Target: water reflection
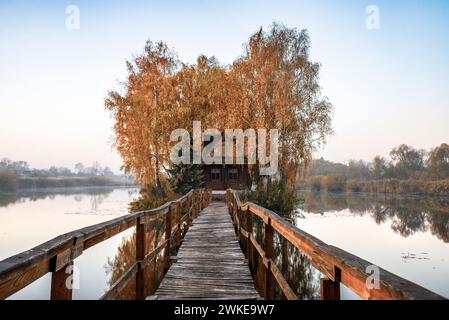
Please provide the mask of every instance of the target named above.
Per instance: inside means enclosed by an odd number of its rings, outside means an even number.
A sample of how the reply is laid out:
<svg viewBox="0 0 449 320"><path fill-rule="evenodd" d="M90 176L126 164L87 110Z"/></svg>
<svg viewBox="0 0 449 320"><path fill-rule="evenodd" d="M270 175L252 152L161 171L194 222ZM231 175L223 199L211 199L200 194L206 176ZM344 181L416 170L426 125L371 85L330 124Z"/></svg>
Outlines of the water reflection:
<svg viewBox="0 0 449 320"><path fill-rule="evenodd" d="M449 295L449 271L447 258L449 254L449 198L346 194L324 194L307 192L302 194L305 199L296 211L290 214L284 214L284 218L292 222L300 228L329 243L338 246L436 292L445 296ZM311 262L306 256L275 233L275 263L299 299L320 299L319 279L324 276L312 266ZM252 271L258 291L263 297L265 277L264 267L257 254L254 253L255 266ZM253 231L259 244L263 247L264 224L256 217ZM358 297L342 285L342 299L354 299ZM283 299L284 297L279 287L276 287L276 299Z"/></svg>
<svg viewBox="0 0 449 320"><path fill-rule="evenodd" d="M350 213L356 216L370 216L374 220L376 224L389 223L392 230L403 237L407 237L417 232L425 232L430 231L430 233L445 243L449 243L449 198L427 197L416 197L381 195L336 194L325 194L308 192L304 194L305 202L300 206L300 210L310 213L317 213L322 214L332 211L342 211L347 209Z"/></svg>
<svg viewBox="0 0 449 320"><path fill-rule="evenodd" d="M109 279L108 281L109 289L113 286L116 281L135 264L136 236L135 232L128 237L124 237L113 259L109 259L104 267ZM145 276L144 289L145 296L151 296L156 290L164 276L163 251L144 269ZM163 239L165 228L165 220L163 218L155 219L146 225L146 248L147 254L157 248ZM135 289L136 287L134 276L128 282L124 289L118 295L115 299L124 299L128 300L135 299L136 295Z"/></svg>
<svg viewBox="0 0 449 320"><path fill-rule="evenodd" d="M284 217L299 227L326 242L340 247L449 298L449 210L449 198L401 197L372 195L303 193L304 201L295 213ZM137 189L102 189L67 190L61 193L28 193L0 196L0 258L22 251L62 233L88 225L111 219L110 215L126 214L128 205L133 195L137 195ZM97 299L115 283L135 262L135 230L125 234L121 234L88 250L75 261L81 269L81 290L75 293L75 298ZM319 279L322 275L311 264L309 259L275 233L275 263L299 299L320 299ZM163 262L162 253L145 270L146 281L144 290L146 295L152 295L163 277ZM147 252L151 251L162 242L164 234L164 218L155 220L147 226ZM262 262L254 252L254 267L252 271L257 289L263 296L264 280L264 270ZM48 288L31 288L13 298L48 296ZM135 299L135 279L131 279L117 299ZM263 248L264 224L256 218L254 222L254 234ZM283 299L280 288L276 288L276 299ZM345 294L342 288L342 298L349 298ZM36 296L30 290L38 292ZM24 225L25 220L31 222Z"/></svg>
<svg viewBox="0 0 449 320"><path fill-rule="evenodd" d="M323 276L320 272L312 266L311 261L295 247L275 232L274 235L274 261L291 288L296 294L299 300L315 300L320 298L320 292L319 279ZM265 296L264 288L265 280L265 267L256 250L254 250L253 255L254 267L250 269L255 281L255 286L261 296ZM261 219L257 217L253 217L253 233L259 244L264 248L264 225ZM275 281L275 299L286 299L280 288ZM283 217L290 221L292 216L288 215ZM246 245L244 244L242 248L246 254ZM246 221L242 222L245 226Z"/></svg>
<svg viewBox="0 0 449 320"><path fill-rule="evenodd" d="M91 225L109 220L128 213L129 204L138 194L138 188L74 188L54 190L40 190L32 192L22 192L15 194L0 194L0 260L29 249L61 234ZM109 257L114 257L123 242L122 238L129 239L132 234L134 227L83 252L83 254L74 261L79 270L81 284L79 290L74 290L74 299L98 299L108 287L108 277L104 269ZM49 299L50 276L46 275L9 298L14 299Z"/></svg>
<svg viewBox="0 0 449 320"><path fill-rule="evenodd" d="M96 202L95 206L98 210L98 206L104 198L109 196L116 188L109 188L105 187L97 188L91 187L93 188L73 188L47 189L28 191L23 191L15 193L0 193L0 207L8 207L9 205L28 202L36 202L40 200L54 200L57 196L72 197L75 201L80 202L83 200L83 196L89 196L92 198L96 198L101 199L99 204L97 199L93 202ZM131 189L130 192L136 192L135 189Z"/></svg>

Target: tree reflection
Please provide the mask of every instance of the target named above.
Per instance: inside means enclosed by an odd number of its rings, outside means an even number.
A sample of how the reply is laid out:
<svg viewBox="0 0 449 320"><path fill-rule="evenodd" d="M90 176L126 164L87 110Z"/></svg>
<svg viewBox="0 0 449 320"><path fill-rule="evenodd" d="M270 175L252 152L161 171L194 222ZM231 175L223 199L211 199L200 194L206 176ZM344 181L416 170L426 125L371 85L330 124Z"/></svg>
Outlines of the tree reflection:
<svg viewBox="0 0 449 320"><path fill-rule="evenodd" d="M299 300L315 300L320 298L320 287L319 280L322 276L320 272L313 267L311 261L301 252L282 237L275 232L274 237L274 251L275 257L274 261L291 288L296 294ZM256 288L261 296L264 296L265 268L255 249L253 257L255 267L251 270L255 283ZM253 225L253 233L259 244L264 248L264 225L260 218L254 216ZM275 285L275 299L283 299L285 298L279 286ZM283 213L282 216L287 220L293 220L293 212L291 213Z"/></svg>
<svg viewBox="0 0 449 320"><path fill-rule="evenodd" d="M14 193L0 193L0 207L6 207L12 204L28 202L34 202L40 200L51 199L55 199L56 196L60 196L69 197L73 196L76 201L81 201L84 195L91 196L91 208L94 210L98 209L98 207L104 199L110 195L114 190L114 188L105 188L74 188L47 190L29 191L25 191Z"/></svg>
<svg viewBox="0 0 449 320"><path fill-rule="evenodd" d="M132 235L127 237L124 237L121 244L118 248L115 257L112 259L109 258L105 267L106 274L110 276L108 282L109 288L111 288L118 279L135 264L136 246L135 230ZM153 294L159 285L163 277L163 262L162 251L152 263L147 266L144 270L145 274L144 292L147 297ZM165 223L163 219L156 219L146 225L146 251L148 253L155 249L160 243L165 230ZM134 277L128 281L128 282L124 289L119 294L115 299L127 299L125 300L135 299L135 277Z"/></svg>
<svg viewBox="0 0 449 320"><path fill-rule="evenodd" d="M340 211L348 209L352 214L362 216L367 214L371 216L377 224L385 223L391 220L391 229L405 238L417 232L425 232L430 230L431 234L435 236L445 243L449 243L449 198L429 197L415 197L384 195L339 194L304 192L305 201L299 208L309 213L316 213L321 214L331 211Z"/></svg>

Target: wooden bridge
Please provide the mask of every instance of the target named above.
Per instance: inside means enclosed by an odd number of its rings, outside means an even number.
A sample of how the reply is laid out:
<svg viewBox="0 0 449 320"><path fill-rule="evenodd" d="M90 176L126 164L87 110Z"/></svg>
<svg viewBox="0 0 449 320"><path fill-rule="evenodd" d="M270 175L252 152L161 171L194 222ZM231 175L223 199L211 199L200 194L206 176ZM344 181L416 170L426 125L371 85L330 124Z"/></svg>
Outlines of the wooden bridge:
<svg viewBox="0 0 449 320"><path fill-rule="evenodd" d="M126 230L135 227L135 263L117 279L100 299L116 299L123 289L133 283L136 299L258 299L284 298L294 300L298 295L282 272L291 262L288 257L279 257L278 242L287 243L309 258L312 266L321 273L320 294L322 299L340 299L340 282L364 299L445 299L441 296L380 268L378 287L366 285L371 273L367 271L373 264L336 247L327 244L297 228L275 213L250 202L242 203L234 190L227 190L226 199L212 202L212 191L204 189L191 191L176 201L169 202L158 208L133 213L102 223L77 230L57 237L32 249L0 261L0 299L5 299L51 271L51 299L72 300L72 290L66 284L74 269L70 267L85 250ZM145 285L148 281L145 270L155 259L162 259L165 276L155 292L146 292ZM153 219L164 219L164 237L152 251L148 252L147 231L146 227Z"/></svg>

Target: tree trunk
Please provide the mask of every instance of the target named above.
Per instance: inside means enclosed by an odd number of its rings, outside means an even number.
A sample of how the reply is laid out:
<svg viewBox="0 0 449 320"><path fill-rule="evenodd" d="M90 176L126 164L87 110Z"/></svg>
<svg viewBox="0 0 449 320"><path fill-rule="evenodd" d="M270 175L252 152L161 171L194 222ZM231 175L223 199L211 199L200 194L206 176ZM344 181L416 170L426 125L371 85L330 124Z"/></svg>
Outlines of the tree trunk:
<svg viewBox="0 0 449 320"><path fill-rule="evenodd" d="M163 189L160 181L159 172L159 160L157 156L155 156L156 161L155 166L156 183L156 187L158 194L161 198L165 198L166 196L164 189Z"/></svg>

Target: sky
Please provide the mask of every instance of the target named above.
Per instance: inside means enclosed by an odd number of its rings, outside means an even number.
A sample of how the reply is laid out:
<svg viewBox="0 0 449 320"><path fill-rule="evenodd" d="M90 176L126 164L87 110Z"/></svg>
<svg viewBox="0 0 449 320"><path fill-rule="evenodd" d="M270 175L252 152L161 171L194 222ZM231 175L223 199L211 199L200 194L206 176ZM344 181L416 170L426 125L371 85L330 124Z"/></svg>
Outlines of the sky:
<svg viewBox="0 0 449 320"><path fill-rule="evenodd" d="M308 30L311 38L311 59L321 64L320 81L322 92L334 106L333 127L335 132L325 147L316 152L315 156L341 162L356 159L370 160L376 155L387 156L392 148L402 143L427 150L449 140L449 1L380 1L376 0L278 1L76 1L0 1L0 157L28 161L32 167L45 168L54 165L72 168L76 162L90 163L97 161L117 171L122 161L111 145L113 120L103 106L108 90L120 88L119 82L126 79L125 61L142 52L146 40L164 41L177 52L182 61L193 63L199 54L214 55L223 64L232 63L243 51L243 45L251 35L261 27L268 28L273 21L282 23L288 27ZM72 28L72 11L65 13L68 5L75 5L79 10L79 28ZM367 8L373 5L379 10L377 28L367 28L367 19L372 22L373 14Z"/></svg>

